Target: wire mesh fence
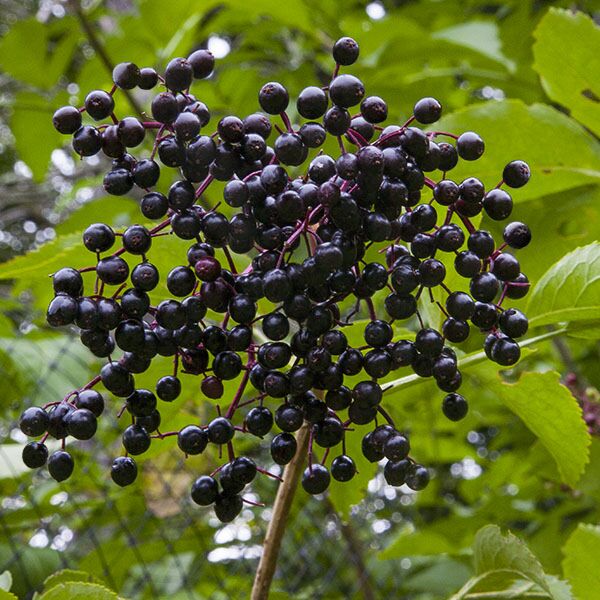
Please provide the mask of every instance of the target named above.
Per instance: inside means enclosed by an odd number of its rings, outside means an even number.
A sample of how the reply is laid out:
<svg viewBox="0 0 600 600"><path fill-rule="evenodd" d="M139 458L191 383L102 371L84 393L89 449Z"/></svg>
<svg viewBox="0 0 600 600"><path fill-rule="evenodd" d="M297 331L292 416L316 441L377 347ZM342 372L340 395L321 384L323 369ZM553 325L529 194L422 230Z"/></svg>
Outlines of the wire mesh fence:
<svg viewBox="0 0 600 600"><path fill-rule="evenodd" d="M76 473L66 482L58 484L43 469L34 473L23 467L20 456L25 438L17 426L18 415L24 407L62 398L67 392L82 385L82 376L93 372L94 361L81 348L77 339L68 335L48 338L36 337L34 330L1 341L4 359L0 367L0 379L6 400L0 428L3 443L0 447L0 573L8 569L13 577L13 593L28 598L51 572L66 568L86 571L126 598L248 598L270 516L277 483L266 476L256 480L246 498L265 505L245 508L234 522L224 525L210 511L194 505L189 496L190 483L205 469L165 444L142 465L142 477L130 488L120 489L109 479L110 465L121 441L115 411L105 411L103 425L94 439L69 448L76 458ZM327 598L374 597L372 590L395 585L387 573L379 583L370 569L372 549L383 544L386 519L379 519L376 513L389 511L383 490L377 490L377 481L373 481L371 498L354 511L349 522L344 525L328 499L297 494L278 563L273 590L296 597ZM262 452L259 446L249 449L250 455Z"/></svg>

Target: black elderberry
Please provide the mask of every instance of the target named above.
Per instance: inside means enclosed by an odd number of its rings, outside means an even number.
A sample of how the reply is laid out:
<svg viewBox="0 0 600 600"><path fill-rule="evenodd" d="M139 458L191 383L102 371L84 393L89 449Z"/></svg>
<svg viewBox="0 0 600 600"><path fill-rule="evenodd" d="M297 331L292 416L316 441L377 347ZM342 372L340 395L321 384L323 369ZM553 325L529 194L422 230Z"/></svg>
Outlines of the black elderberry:
<svg viewBox="0 0 600 600"><path fill-rule="evenodd" d="M450 393L443 399L442 406L442 411L447 418L453 421L458 421L464 418L468 411L468 404L464 397L456 393Z"/></svg>
<svg viewBox="0 0 600 600"><path fill-rule="evenodd" d="M130 457L117 457L113 462L111 469L111 479L119 486L124 487L132 484L136 480L138 471L135 461Z"/></svg>
<svg viewBox="0 0 600 600"><path fill-rule="evenodd" d="M112 73L113 81L117 86L123 89L132 89L140 83L140 70L133 62L124 62L116 65L114 68Z"/></svg>
<svg viewBox="0 0 600 600"><path fill-rule="evenodd" d="M191 496L193 501L200 506L207 506L213 504L216 500L219 493L217 481L212 477L204 475L196 479L193 484L191 490Z"/></svg>
<svg viewBox="0 0 600 600"><path fill-rule="evenodd" d="M503 182L511 188L519 188L525 185L529 181L531 173L528 165L524 161L516 160L509 163L504 167L503 174Z"/></svg>
<svg viewBox="0 0 600 600"><path fill-rule="evenodd" d="M329 486L331 478L329 471L325 466L318 464L313 464L304 471L302 478L302 486L307 493L314 495L323 493Z"/></svg>
<svg viewBox="0 0 600 600"><path fill-rule="evenodd" d="M30 442L23 447L22 456L23 461L26 466L31 469L42 467L46 464L48 457L48 449L46 445L40 442Z"/></svg>
<svg viewBox="0 0 600 600"><path fill-rule="evenodd" d="M70 106L65 106L56 110L53 116L53 124L55 128L59 133L67 135L73 134L81 127L82 121L82 117L80 112L77 108Z"/></svg>
<svg viewBox="0 0 600 600"><path fill-rule="evenodd" d="M424 124L430 124L436 122L441 116L442 110L442 106L436 99L429 97L418 100L414 107L413 113L417 121Z"/></svg>
<svg viewBox="0 0 600 600"><path fill-rule="evenodd" d="M74 462L72 456L67 452L63 450L58 450L49 456L47 463L48 463L48 471L51 477L57 481L62 482L70 477L74 468Z"/></svg>
<svg viewBox="0 0 600 600"><path fill-rule="evenodd" d="M484 151L485 147L484 143L480 136L473 132L466 132L459 136L456 143L456 148L460 157L465 160L472 161L476 160L481 157Z"/></svg>
<svg viewBox="0 0 600 600"><path fill-rule="evenodd" d="M270 114L279 114L285 111L289 103L289 95L284 86L277 82L270 82L262 86L258 97L261 108L266 112Z"/></svg>

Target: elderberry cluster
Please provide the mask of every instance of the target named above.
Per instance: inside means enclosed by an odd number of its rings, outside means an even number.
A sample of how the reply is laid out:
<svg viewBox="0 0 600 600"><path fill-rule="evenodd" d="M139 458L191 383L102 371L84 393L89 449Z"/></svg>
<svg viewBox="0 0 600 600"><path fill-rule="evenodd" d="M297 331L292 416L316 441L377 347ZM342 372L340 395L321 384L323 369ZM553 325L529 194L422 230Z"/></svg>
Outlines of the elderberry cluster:
<svg viewBox="0 0 600 600"><path fill-rule="evenodd" d="M382 379L406 367L423 377L433 377L443 393L442 411L451 421L467 414L467 400L457 392L462 380L455 352L447 343L461 344L474 329L486 333L484 351L496 363L507 367L520 359L517 339L527 333L528 321L519 310L502 307L505 299L525 296L529 284L514 255L505 250L525 248L532 236L524 223L508 223L499 246L488 231L477 229L470 220L484 211L494 221L509 217L513 201L505 189L523 187L531 175L524 161L508 162L498 186L487 190L475 176L456 183L447 176L460 160L474 161L484 153L484 141L473 131L457 135L414 126L434 124L443 110L435 98L420 99L405 124L385 124L389 107L379 96L366 96L363 82L339 68L356 62L360 49L352 38L341 38L333 47L335 70L328 86L303 88L295 104L300 127L290 121L288 90L278 82L265 83L257 96L261 111L244 117L224 115L211 133L209 107L188 92L193 80L206 78L214 68L213 56L204 50L170 61L162 78L155 70L124 62L113 70L114 88L90 92L82 108L62 107L53 116L57 131L73 136L73 150L83 157L102 153L114 160L104 179L105 192L119 196L140 189L143 222L160 221L153 227L135 223L120 233L98 222L83 232L83 244L96 261L84 269L63 268L52 275L55 294L46 314L51 327L78 326L82 343L96 356L108 359L95 379L58 401L25 410L19 424L26 435L42 438L25 446L22 459L31 468L47 465L51 476L60 481L69 477L75 467L64 438L91 439L106 403L95 387L100 383L117 399L110 402L121 418L130 417L121 437L125 454L114 461L110 475L119 486L130 485L137 477L135 457L147 451L151 444L173 436L184 455L198 455L211 445L226 449L227 459L213 474L200 476L192 485L191 498L200 505L213 505L219 520L230 521L241 511L244 489L262 469L249 457L236 455L234 441L241 436L267 436L276 428L270 447L274 463L287 465L298 452L297 431L309 429L308 464L301 483L310 494L324 493L331 480L350 481L356 473L355 461L346 454L345 436L357 425L370 425L361 443L364 456L372 462L387 459L384 472L388 484L420 490L428 484L429 473L411 457L408 432L397 427L381 403L385 392ZM181 377L199 376L196 400L222 401L228 408L215 407L212 421L192 423L178 431L161 432L160 404L175 402L182 396ZM157 89L150 106L152 118L116 117L114 94L119 89ZM182 261L165 274L151 262L162 236L181 239ZM159 378L153 390L136 388L134 375L146 371L155 356L173 357L173 371ZM423 323L417 300L437 303L445 318L440 331ZM451 291L445 284L446 269L453 265L469 291ZM417 329L414 339L396 339L393 324L399 322ZM351 344L347 333L368 315L361 342ZM159 188L162 166L177 169L177 181ZM206 197L209 186L218 187L227 211ZM47 437L62 440L62 449L48 456ZM239 380L236 394L225 394L224 381ZM445 294L445 302L434 300L433 287ZM146 148L145 157L133 155L131 148Z"/></svg>

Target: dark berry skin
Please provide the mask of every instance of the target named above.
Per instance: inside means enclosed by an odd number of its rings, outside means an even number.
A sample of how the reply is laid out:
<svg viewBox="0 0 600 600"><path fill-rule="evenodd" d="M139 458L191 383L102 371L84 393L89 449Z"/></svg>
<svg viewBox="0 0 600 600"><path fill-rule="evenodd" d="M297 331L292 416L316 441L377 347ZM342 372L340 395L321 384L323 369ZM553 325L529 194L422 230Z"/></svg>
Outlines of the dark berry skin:
<svg viewBox="0 0 600 600"><path fill-rule="evenodd" d="M302 486L306 492L312 495L323 493L328 488L331 478L329 471L322 465L318 464L314 464L304 471L302 479Z"/></svg>
<svg viewBox="0 0 600 600"><path fill-rule="evenodd" d="M511 247L517 249L521 249L527 246L531 240L531 232L529 228L526 224L519 222L512 222L506 226L503 232L503 240Z"/></svg>
<svg viewBox="0 0 600 600"><path fill-rule="evenodd" d="M55 128L59 133L67 135L73 134L81 127L82 119L80 111L76 107L68 106L57 109L53 116L53 124Z"/></svg>
<svg viewBox="0 0 600 600"><path fill-rule="evenodd" d="M52 454L48 459L48 471L52 478L59 482L63 481L69 478L73 471L74 467L74 462L72 457L67 451L59 450Z"/></svg>
<svg viewBox="0 0 600 600"><path fill-rule="evenodd" d="M46 432L50 422L50 417L46 411L39 407L30 407L22 413L19 421L19 425L22 432L26 435L32 437L37 437L42 435Z"/></svg>
<svg viewBox="0 0 600 600"><path fill-rule="evenodd" d="M419 101L415 104L413 111L415 118L419 123L426 124L430 124L436 122L441 117L442 109L442 105L435 99L430 97L419 99Z"/></svg>
<svg viewBox="0 0 600 600"><path fill-rule="evenodd" d="M134 63L128 62L120 63L115 66L112 74L114 83L119 87L123 89L132 89L138 85L140 81L140 70Z"/></svg>
<svg viewBox="0 0 600 600"><path fill-rule="evenodd" d="M83 243L88 250L95 253L98 252L104 252L108 250L113 246L115 239L114 231L108 225L101 223L96 223L87 227L83 234Z"/></svg>
<svg viewBox="0 0 600 600"><path fill-rule="evenodd" d="M447 418L452 421L458 421L464 418L468 411L468 404L464 397L456 393L450 393L443 399L442 406L442 411Z"/></svg>
<svg viewBox="0 0 600 600"><path fill-rule="evenodd" d="M177 437L177 443L182 452L189 455L196 455L202 453L208 444L209 439L207 430L201 428L195 425L189 425L180 430Z"/></svg>
<svg viewBox="0 0 600 600"><path fill-rule="evenodd" d="M289 103L289 95L284 86L277 82L269 82L262 87L259 93L259 103L262 109L269 114L279 114L285 111Z"/></svg>
<svg viewBox="0 0 600 600"><path fill-rule="evenodd" d="M41 467L46 464L48 457L48 450L45 444L38 442L30 442L23 447L22 456L23 462L27 467L32 469Z"/></svg>
<svg viewBox="0 0 600 600"><path fill-rule="evenodd" d="M137 477L137 466L134 460L129 457L117 457L113 462L111 469L111 479L119 486L124 487L132 484Z"/></svg>
<svg viewBox="0 0 600 600"><path fill-rule="evenodd" d="M525 185L529 181L531 173L528 165L524 161L516 160L509 163L504 167L503 174L503 180L506 185L512 188L519 188Z"/></svg>
<svg viewBox="0 0 600 600"><path fill-rule="evenodd" d="M205 49L200 49L190 54L187 59L192 68L194 78L201 79L207 78L214 69L215 59L211 52Z"/></svg>
<svg viewBox="0 0 600 600"><path fill-rule="evenodd" d="M277 464L282 465L288 464L292 460L296 453L297 449L297 443L295 437L290 433L285 432L279 434L274 437L271 443L270 448L271 455L273 459Z"/></svg>
<svg viewBox="0 0 600 600"><path fill-rule="evenodd" d="M461 134L457 140L456 146L459 156L463 159L469 161L474 161L481 157L485 149L484 143L480 136L473 132L467 132L462 134Z"/></svg>
<svg viewBox="0 0 600 600"><path fill-rule="evenodd" d="M332 52L333 57L337 64L345 66L352 65L358 59L359 53L359 45L353 38L347 37L342 37L335 42Z"/></svg>
<svg viewBox="0 0 600 600"><path fill-rule="evenodd" d="M364 96L365 92L364 86L360 80L352 75L344 74L336 77L331 83L329 87L329 94L332 101L336 105L344 108L348 108L359 104Z"/></svg>
<svg viewBox="0 0 600 600"><path fill-rule="evenodd" d="M428 485L430 478L428 470L424 466L413 464L409 470L406 477L406 483L411 489L415 491L419 491L423 489Z"/></svg>
<svg viewBox="0 0 600 600"><path fill-rule="evenodd" d="M218 496L218 482L212 477L204 475L195 480L192 486L191 493L192 500L197 504L201 506L207 506L215 502Z"/></svg>
<svg viewBox="0 0 600 600"><path fill-rule="evenodd" d="M355 464L351 457L345 455L341 455L333 459L331 466L331 476L336 480L342 482L346 482L351 480L357 472Z"/></svg>
<svg viewBox="0 0 600 600"><path fill-rule="evenodd" d="M208 435L209 441L215 444L225 444L233 439L234 435L234 427L230 420L224 417L217 417L210 422L208 426Z"/></svg>

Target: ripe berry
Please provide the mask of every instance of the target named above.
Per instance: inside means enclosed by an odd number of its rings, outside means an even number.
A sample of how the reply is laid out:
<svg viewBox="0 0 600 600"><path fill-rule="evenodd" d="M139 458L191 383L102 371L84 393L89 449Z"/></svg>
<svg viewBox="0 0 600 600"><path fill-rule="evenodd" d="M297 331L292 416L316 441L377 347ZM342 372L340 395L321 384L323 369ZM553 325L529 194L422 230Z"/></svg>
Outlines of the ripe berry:
<svg viewBox="0 0 600 600"><path fill-rule="evenodd" d="M235 431L233 425L230 420L224 417L217 417L210 422L208 426L208 437L210 442L221 445L225 444L233 439Z"/></svg>
<svg viewBox="0 0 600 600"><path fill-rule="evenodd" d="M192 65L185 58L175 58L168 63L164 73L165 84L168 89L177 92L182 92L190 87L194 74Z"/></svg>
<svg viewBox="0 0 600 600"><path fill-rule="evenodd" d="M218 498L218 486L217 482L213 477L207 476L201 476L194 481L191 490L191 496L193 501L200 506L206 506L212 504Z"/></svg>
<svg viewBox="0 0 600 600"><path fill-rule="evenodd" d="M468 411L468 404L464 397L456 393L450 393L443 399L442 406L442 411L447 418L452 421L458 421L464 418Z"/></svg>
<svg viewBox="0 0 600 600"><path fill-rule="evenodd" d="M48 471L52 478L59 482L63 481L69 478L73 471L74 467L74 462L72 456L67 452L63 450L60 450L53 453L48 459Z"/></svg>
<svg viewBox="0 0 600 600"><path fill-rule="evenodd" d="M498 322L503 333L512 338L522 337L528 331L528 320L524 314L518 309L511 308L501 312Z"/></svg>
<svg viewBox="0 0 600 600"><path fill-rule="evenodd" d="M331 477L327 468L319 464L314 464L305 470L302 477L302 486L307 493L314 495L323 493L329 486Z"/></svg>
<svg viewBox="0 0 600 600"><path fill-rule="evenodd" d="M48 449L45 444L38 442L30 442L23 447L22 456L23 462L27 467L32 469L41 467L46 464L48 457Z"/></svg>
<svg viewBox="0 0 600 600"><path fill-rule="evenodd" d="M106 92L101 90L91 91L86 97L84 104L86 111L94 120L99 121L106 119L112 112L114 108L114 100L112 96Z"/></svg>
<svg viewBox="0 0 600 600"><path fill-rule="evenodd" d="M113 246L115 239L115 235L112 229L108 225L101 223L96 223L87 227L83 234L83 242L87 249L93 252L105 252Z"/></svg>
<svg viewBox="0 0 600 600"><path fill-rule="evenodd" d="M467 132L460 135L456 142L456 146L459 156L465 160L472 161L476 160L481 157L484 151L485 147L484 143L480 136L473 132Z"/></svg>
<svg viewBox="0 0 600 600"><path fill-rule="evenodd" d="M357 61L359 54L359 45L353 38L347 37L342 37L335 42L332 51L333 57L337 64L345 66L349 66Z"/></svg>
<svg viewBox="0 0 600 600"><path fill-rule="evenodd" d="M331 476L336 480L342 482L346 482L351 480L357 472L356 466L352 458L346 455L341 455L333 459L331 466Z"/></svg>
<svg viewBox="0 0 600 600"><path fill-rule="evenodd" d="M81 409L86 409L92 412L97 418L101 415L104 409L104 400L102 394L95 390L90 389L78 393L76 400L77 407Z"/></svg>
<svg viewBox="0 0 600 600"><path fill-rule="evenodd" d="M30 407L21 414L19 422L19 427L24 434L31 437L37 437L43 435L47 430L50 422L50 418L47 412L43 409L39 407Z"/></svg>
<svg viewBox="0 0 600 600"><path fill-rule="evenodd" d="M364 84L357 78L348 74L338 75L331 83L329 87L329 94L333 103L340 107L347 108L354 106L360 103L365 93Z"/></svg>
<svg viewBox="0 0 600 600"><path fill-rule="evenodd" d="M134 424L127 427L124 431L122 437L123 446L128 453L134 455L140 455L147 451L151 443L151 439L145 428L137 424Z"/></svg>
<svg viewBox="0 0 600 600"><path fill-rule="evenodd" d="M413 113L416 119L419 123L428 124L434 123L441 117L442 107L440 103L436 99L429 97L420 100L414 105Z"/></svg>
<svg viewBox="0 0 600 600"><path fill-rule="evenodd" d="M503 232L503 239L511 248L521 249L527 246L531 240L531 233L529 228L526 224L519 222L512 222L506 226Z"/></svg>
<svg viewBox="0 0 600 600"><path fill-rule="evenodd" d="M129 457L117 457L113 462L111 469L111 478L119 486L124 487L132 484L137 477L137 466L134 460Z"/></svg>
<svg viewBox="0 0 600 600"><path fill-rule="evenodd" d="M413 464L408 471L405 482L412 490L419 491L423 489L428 485L430 478L429 471L421 465Z"/></svg>
<svg viewBox="0 0 600 600"><path fill-rule="evenodd" d="M129 274L129 267L126 261L119 257L115 256L110 256L100 260L97 265L96 272L99 278L105 283L109 285L119 285L125 282Z"/></svg>
<svg viewBox="0 0 600 600"><path fill-rule="evenodd" d="M116 65L114 68L112 73L113 81L117 86L123 89L132 89L138 85L140 81L140 70L134 63L128 62L124 62Z"/></svg>
<svg viewBox="0 0 600 600"><path fill-rule="evenodd" d="M75 132L73 139L73 148L76 153L83 157L93 156L101 150L102 146L102 135L95 127L89 126L83 126Z"/></svg>
<svg viewBox="0 0 600 600"><path fill-rule="evenodd" d="M85 408L78 408L69 414L66 420L67 430L70 435L80 440L87 440L93 437L97 428L97 420L95 415L89 410Z"/></svg>
<svg viewBox="0 0 600 600"><path fill-rule="evenodd" d="M187 59L192 68L194 78L199 79L203 79L208 77L214 69L215 60L213 54L209 51L205 49L200 49L192 53Z"/></svg>
<svg viewBox="0 0 600 600"><path fill-rule="evenodd" d="M73 134L81 127L82 121L81 112L75 107L69 106L65 106L56 110L53 116L53 124L55 128L59 133L67 135Z"/></svg>
<svg viewBox="0 0 600 600"><path fill-rule="evenodd" d="M180 430L177 437L177 443L179 448L185 453L189 455L196 455L202 453L208 444L209 438L207 430L206 430L194 425L189 425Z"/></svg>
<svg viewBox="0 0 600 600"><path fill-rule="evenodd" d="M387 462L384 468L384 476L388 484L397 487L404 484L411 464L408 460L404 459L395 461L391 460Z"/></svg>
<svg viewBox="0 0 600 600"><path fill-rule="evenodd" d="M525 185L529 180L531 175L529 166L524 161L516 160L509 163L504 167L503 174L503 180L505 184L512 188L519 188Z"/></svg>
<svg viewBox="0 0 600 600"><path fill-rule="evenodd" d="M236 494L237 495L221 495L216 499L214 508L216 517L222 522L225 523L233 521L240 513L243 505L243 502L240 496Z"/></svg>
<svg viewBox="0 0 600 600"><path fill-rule="evenodd" d="M262 86L258 97L261 108L269 114L279 114L285 111L289 102L289 95L284 86L277 82L270 82Z"/></svg>
<svg viewBox="0 0 600 600"><path fill-rule="evenodd" d="M291 433L284 432L279 434L274 437L271 443L270 448L271 455L274 461L275 462L280 465L284 465L289 463L295 455L297 450L297 441Z"/></svg>

